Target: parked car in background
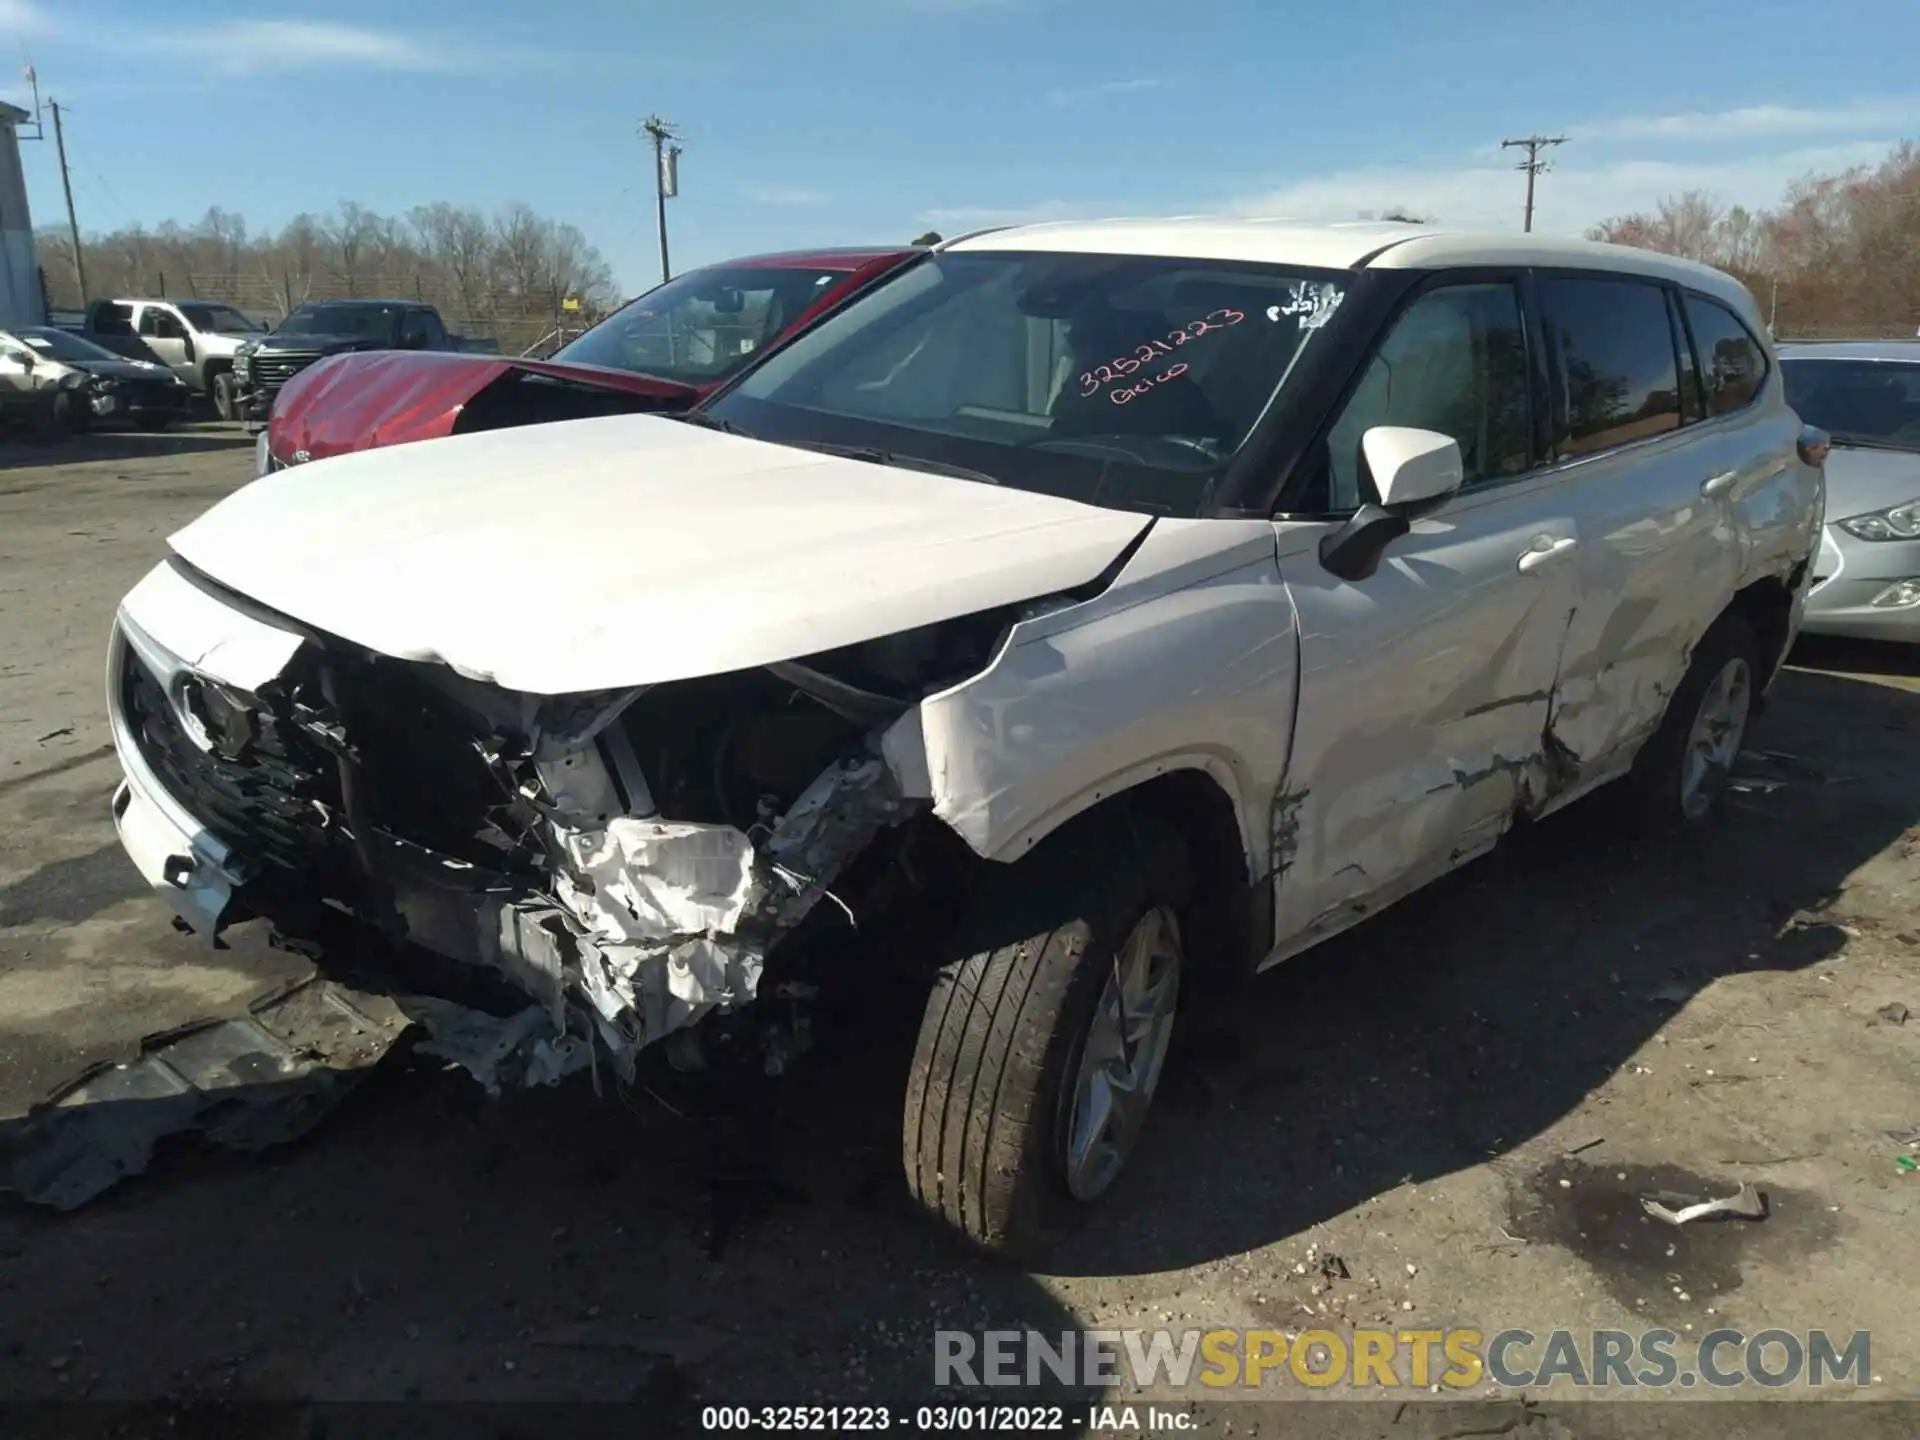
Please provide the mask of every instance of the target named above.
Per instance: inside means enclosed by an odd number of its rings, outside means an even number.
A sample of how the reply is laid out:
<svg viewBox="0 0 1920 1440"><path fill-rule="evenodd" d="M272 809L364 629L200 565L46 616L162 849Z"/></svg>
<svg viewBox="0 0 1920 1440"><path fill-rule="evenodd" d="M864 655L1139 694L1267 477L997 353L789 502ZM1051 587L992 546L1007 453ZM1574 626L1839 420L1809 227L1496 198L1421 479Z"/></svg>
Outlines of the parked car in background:
<svg viewBox="0 0 1920 1440"><path fill-rule="evenodd" d="M394 353L344 355L313 366L284 386L256 455L256 474L300 461L451 434L615 413L684 411L780 340L925 251L895 248L804 251L749 257L690 271L637 298L545 360Z"/></svg>
<svg viewBox="0 0 1920 1440"><path fill-rule="evenodd" d="M267 332L262 322L227 304L194 300L117 299L96 301L88 307L78 334L128 359L157 361L171 369L195 395L208 401L221 419L235 418L234 357L242 342Z"/></svg>
<svg viewBox="0 0 1920 1440"><path fill-rule="evenodd" d="M1827 462L1826 519L1802 628L1816 634L1920 643L1920 342L1890 341L1785 345L1779 351L1789 404L1807 421L1830 434L1832 449Z"/></svg>
<svg viewBox="0 0 1920 1440"><path fill-rule="evenodd" d="M1014 227L946 244L806 328L685 417L607 416L355 454L239 489L169 539L172 552L122 603L109 661L113 740L126 777L110 808L134 864L185 921L210 938L237 912L301 932L342 910L520 991L488 1013L448 991L422 1021L490 1084L543 1084L594 1065L781 1074L805 1045L813 999L837 990L845 1016L890 1014L868 997L912 981L924 1003L899 1132L909 1188L929 1215L988 1250L1031 1256L1116 1182L1147 1116L1182 1006L1209 984L1285 961L1493 848L1505 831L1617 781L1651 827L1704 822L1797 628L1821 511L1817 441L1787 406L1752 296L1723 272L1645 251L1534 236L1192 218ZM1710 369L1720 336L1756 355L1749 384Z"/></svg>
<svg viewBox="0 0 1920 1440"><path fill-rule="evenodd" d="M0 404L69 434L103 423L123 423L158 430L191 414L191 392L186 383L159 362L127 359L56 326L22 326L0 332Z"/></svg>
<svg viewBox="0 0 1920 1440"><path fill-rule="evenodd" d="M498 342L450 333L436 307L416 301L367 299L310 302L299 306L268 334L241 347L238 357L238 378L243 394L240 411L250 424L265 424L276 396L286 382L324 358L354 353L383 351L497 353Z"/></svg>

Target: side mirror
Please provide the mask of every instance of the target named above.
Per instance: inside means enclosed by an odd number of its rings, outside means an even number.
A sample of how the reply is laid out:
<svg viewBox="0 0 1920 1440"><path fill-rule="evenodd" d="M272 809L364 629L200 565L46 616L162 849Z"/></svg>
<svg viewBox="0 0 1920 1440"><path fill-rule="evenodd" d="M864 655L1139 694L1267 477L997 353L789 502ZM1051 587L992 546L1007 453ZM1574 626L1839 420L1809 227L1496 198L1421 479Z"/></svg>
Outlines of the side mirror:
<svg viewBox="0 0 1920 1440"><path fill-rule="evenodd" d="M1463 457L1455 439L1431 430L1378 425L1363 433L1360 448L1383 509L1422 507L1451 497L1463 483Z"/></svg>
<svg viewBox="0 0 1920 1440"><path fill-rule="evenodd" d="M1330 573L1351 582L1372 576L1390 543L1408 533L1413 520L1442 506L1463 484L1464 463L1457 441L1437 432L1408 427L1380 426L1367 429L1360 441L1361 455L1380 503L1361 505L1345 524L1323 537L1318 548L1321 562Z"/></svg>

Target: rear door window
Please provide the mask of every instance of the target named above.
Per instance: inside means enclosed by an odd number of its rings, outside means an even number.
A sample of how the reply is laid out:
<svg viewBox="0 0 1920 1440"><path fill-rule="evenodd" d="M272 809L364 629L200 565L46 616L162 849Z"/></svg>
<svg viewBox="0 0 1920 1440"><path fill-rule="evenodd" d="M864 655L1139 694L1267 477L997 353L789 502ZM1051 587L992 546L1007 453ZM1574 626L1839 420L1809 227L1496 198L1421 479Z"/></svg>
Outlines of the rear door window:
<svg viewBox="0 0 1920 1440"><path fill-rule="evenodd" d="M1699 358L1708 416L1717 416L1743 408L1755 398L1768 372L1764 349L1744 324L1727 308L1711 300L1689 293L1684 296L1685 311Z"/></svg>
<svg viewBox="0 0 1920 1440"><path fill-rule="evenodd" d="M1627 280L1560 276L1543 278L1541 285L1545 324L1558 357L1566 404L1565 426L1556 451L1561 458L1576 458L1674 430L1682 424L1678 361L1666 297L1658 285Z"/></svg>

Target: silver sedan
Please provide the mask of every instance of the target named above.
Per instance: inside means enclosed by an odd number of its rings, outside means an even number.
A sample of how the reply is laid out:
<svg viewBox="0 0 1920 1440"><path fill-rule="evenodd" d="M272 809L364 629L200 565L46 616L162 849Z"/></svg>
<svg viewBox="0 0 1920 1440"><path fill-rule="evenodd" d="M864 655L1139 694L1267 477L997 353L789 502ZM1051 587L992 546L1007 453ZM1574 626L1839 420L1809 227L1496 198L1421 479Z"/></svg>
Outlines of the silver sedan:
<svg viewBox="0 0 1920 1440"><path fill-rule="evenodd" d="M1826 463L1826 522L1802 627L1808 633L1920 643L1920 341L1789 344L1779 350L1788 401L1804 421L1830 433L1833 447Z"/></svg>

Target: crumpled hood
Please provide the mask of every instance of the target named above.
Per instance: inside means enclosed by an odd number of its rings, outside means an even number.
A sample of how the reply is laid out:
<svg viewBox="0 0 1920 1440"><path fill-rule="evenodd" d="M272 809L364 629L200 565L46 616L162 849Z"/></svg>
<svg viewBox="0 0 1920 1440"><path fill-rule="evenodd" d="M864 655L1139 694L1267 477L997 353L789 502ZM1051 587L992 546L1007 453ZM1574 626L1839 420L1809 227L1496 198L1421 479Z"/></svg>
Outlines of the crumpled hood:
<svg viewBox="0 0 1920 1440"><path fill-rule="evenodd" d="M1860 448L1846 448L1836 445L1829 455L1825 467L1826 497L1825 515L1830 522L1920 499L1920 454Z"/></svg>
<svg viewBox="0 0 1920 1440"><path fill-rule="evenodd" d="M661 409L684 409L697 398L697 391L674 382L602 368L462 353L377 350L331 356L294 375L276 395L269 426L269 449L284 463L301 453L314 460L345 453L451 435L466 404L511 370L525 370L656 399Z"/></svg>
<svg viewBox="0 0 1920 1440"><path fill-rule="evenodd" d="M179 556L224 585L308 625L394 657L433 661L522 692L557 694L672 681L801 657L1051 593L1092 580L1152 523L1149 517L1043 495L792 449L653 416L622 416L531 426L355 454L269 474L236 492L170 538Z"/></svg>

